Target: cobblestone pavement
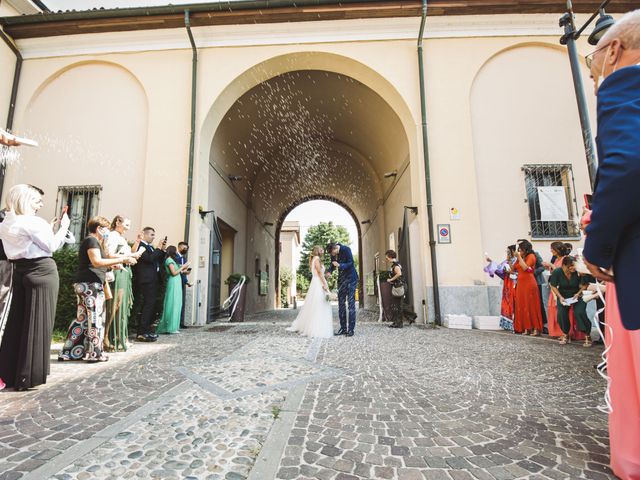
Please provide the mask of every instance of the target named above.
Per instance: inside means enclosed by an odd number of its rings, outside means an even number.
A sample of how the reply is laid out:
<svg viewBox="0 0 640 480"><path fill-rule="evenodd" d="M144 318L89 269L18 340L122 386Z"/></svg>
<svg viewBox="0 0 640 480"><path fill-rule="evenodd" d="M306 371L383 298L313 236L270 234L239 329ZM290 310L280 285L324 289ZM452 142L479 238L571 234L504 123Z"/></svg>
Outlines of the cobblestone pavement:
<svg viewBox="0 0 640 480"><path fill-rule="evenodd" d="M536 479L613 478L608 469L606 416L595 409L601 402L604 384L593 368L601 350L559 345L548 340L488 332L412 328L393 330L379 324L361 322L355 336L316 341L283 331L296 313L289 311L252 316L247 324L216 324L161 338L156 344L137 344L127 353L113 354L106 364L53 363L49 384L29 392L0 392L0 479L114 479L127 478L230 479L257 478L341 480L360 479ZM274 468L269 478L249 474L258 458ZM290 414L286 408L299 391L300 400Z"/></svg>

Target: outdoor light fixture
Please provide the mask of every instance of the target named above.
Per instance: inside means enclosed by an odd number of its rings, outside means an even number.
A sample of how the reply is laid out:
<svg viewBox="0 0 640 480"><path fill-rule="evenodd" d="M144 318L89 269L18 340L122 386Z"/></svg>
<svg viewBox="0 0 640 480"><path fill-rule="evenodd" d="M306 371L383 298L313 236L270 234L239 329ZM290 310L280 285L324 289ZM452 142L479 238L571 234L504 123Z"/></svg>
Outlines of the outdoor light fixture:
<svg viewBox="0 0 640 480"><path fill-rule="evenodd" d="M412 214L417 215L418 211L418 207L410 206L404 206L405 209L409 210Z"/></svg>
<svg viewBox="0 0 640 480"><path fill-rule="evenodd" d="M572 76L581 125L583 141L591 187L594 188L597 169L595 154L595 148L589 119L588 110L582 79L580 65L576 45L576 41L593 20L598 17L594 30L588 38L589 44L596 45L605 32L615 23L614 19L605 13L604 9L612 0L604 0L598 9L578 31L574 24L575 19L571 0L567 0L567 12L560 18L559 25L564 28L564 34L560 39L560 44L567 46L570 61Z"/></svg>
<svg viewBox="0 0 640 480"><path fill-rule="evenodd" d="M372 222L370 221L372 220L368 219L360 222L362 223L361 224L369 224Z"/></svg>
<svg viewBox="0 0 640 480"><path fill-rule="evenodd" d="M229 175L228 178L231 182L242 181L243 179L243 177L238 175Z"/></svg>
<svg viewBox="0 0 640 480"><path fill-rule="evenodd" d="M394 171L385 173L384 176L384 178L388 178L395 177L397 176L397 172L395 169Z"/></svg>
<svg viewBox="0 0 640 480"><path fill-rule="evenodd" d="M214 210L211 210L205 211L202 206L199 206L198 208L198 212L200 215L203 221L205 220L207 214L212 213L214 213Z"/></svg>
<svg viewBox="0 0 640 480"><path fill-rule="evenodd" d="M266 226L272 226L275 224L272 222L263 222L263 225Z"/></svg>
<svg viewBox="0 0 640 480"><path fill-rule="evenodd" d="M599 17L594 28L593 32L589 35L588 39L588 43L595 46L599 41L607 30L616 22L610 15L608 15L604 12L604 8L599 9Z"/></svg>

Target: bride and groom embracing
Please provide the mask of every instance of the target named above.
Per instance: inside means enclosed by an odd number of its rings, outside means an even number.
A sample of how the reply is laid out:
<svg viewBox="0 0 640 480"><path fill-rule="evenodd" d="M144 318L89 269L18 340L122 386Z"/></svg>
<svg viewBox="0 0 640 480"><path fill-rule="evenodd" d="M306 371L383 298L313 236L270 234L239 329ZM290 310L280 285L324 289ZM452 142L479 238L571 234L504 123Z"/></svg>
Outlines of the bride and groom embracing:
<svg viewBox="0 0 640 480"><path fill-rule="evenodd" d="M355 293L358 282L358 275L355 267L352 253L349 247L336 243L331 243L326 247L331 256L331 263L327 272L321 260L324 255L324 249L320 246L314 246L309 259L312 278L303 307L295 320L287 330L300 332L303 336L327 338L333 336L332 308L329 299L329 288L326 280L336 268L338 272L338 292L340 329L334 335L353 336L356 322ZM347 302L348 304L348 324L347 319Z"/></svg>

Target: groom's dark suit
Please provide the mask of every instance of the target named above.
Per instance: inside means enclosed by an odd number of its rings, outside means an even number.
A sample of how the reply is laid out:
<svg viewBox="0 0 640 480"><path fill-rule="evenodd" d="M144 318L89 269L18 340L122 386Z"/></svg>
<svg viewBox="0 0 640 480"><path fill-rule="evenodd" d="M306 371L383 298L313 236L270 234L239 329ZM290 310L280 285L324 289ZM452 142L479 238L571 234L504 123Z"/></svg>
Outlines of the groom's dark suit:
<svg viewBox="0 0 640 480"><path fill-rule="evenodd" d="M339 249L337 256L332 256L330 261L339 263L338 290L339 312L339 317L341 330L347 331L347 317L346 304L348 301L348 333L354 332L356 320L355 297L355 292L358 282L358 275L355 267L352 253L350 248L338 243ZM336 267L332 263L329 267L329 272L332 273Z"/></svg>

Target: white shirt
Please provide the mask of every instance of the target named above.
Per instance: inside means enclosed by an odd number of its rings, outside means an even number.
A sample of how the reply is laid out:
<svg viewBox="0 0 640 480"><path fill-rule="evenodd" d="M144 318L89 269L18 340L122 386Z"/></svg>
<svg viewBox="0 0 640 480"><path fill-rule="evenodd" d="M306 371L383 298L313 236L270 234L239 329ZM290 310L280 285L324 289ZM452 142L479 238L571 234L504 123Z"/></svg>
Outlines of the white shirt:
<svg viewBox="0 0 640 480"><path fill-rule="evenodd" d="M54 252L61 247L65 240L69 224L68 216L64 215L59 231L54 234L52 227L46 220L34 215L17 215L12 211L7 211L4 221L0 225L0 238L3 242L6 255L9 260L26 259L45 257L51 257Z"/></svg>
<svg viewBox="0 0 640 480"><path fill-rule="evenodd" d="M110 232L108 238L107 236L106 245L109 255L112 256L116 253L120 255L131 255L131 248L128 243L126 239L118 232L114 230Z"/></svg>

